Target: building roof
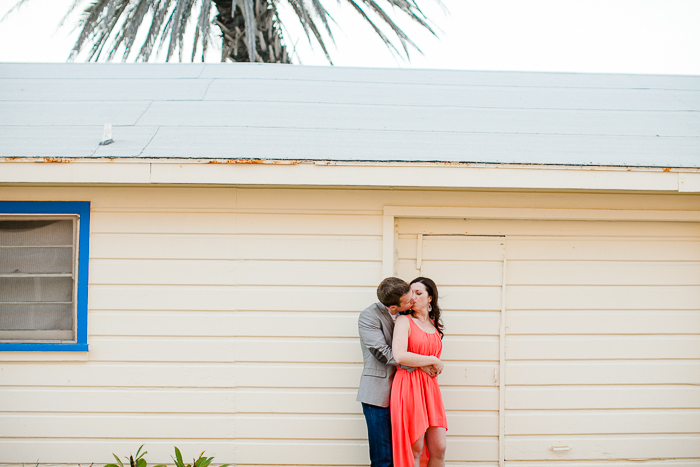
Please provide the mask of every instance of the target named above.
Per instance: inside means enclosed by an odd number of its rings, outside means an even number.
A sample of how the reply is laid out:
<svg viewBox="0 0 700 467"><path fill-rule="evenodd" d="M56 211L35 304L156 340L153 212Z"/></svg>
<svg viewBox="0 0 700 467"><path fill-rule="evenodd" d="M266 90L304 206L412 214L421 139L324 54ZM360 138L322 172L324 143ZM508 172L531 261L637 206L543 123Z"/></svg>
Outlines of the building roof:
<svg viewBox="0 0 700 467"><path fill-rule="evenodd" d="M92 158L358 161L440 162L700 168L700 76L674 76L374 69L251 64L0 64L0 158ZM111 124L114 144L99 147L105 122Z"/></svg>

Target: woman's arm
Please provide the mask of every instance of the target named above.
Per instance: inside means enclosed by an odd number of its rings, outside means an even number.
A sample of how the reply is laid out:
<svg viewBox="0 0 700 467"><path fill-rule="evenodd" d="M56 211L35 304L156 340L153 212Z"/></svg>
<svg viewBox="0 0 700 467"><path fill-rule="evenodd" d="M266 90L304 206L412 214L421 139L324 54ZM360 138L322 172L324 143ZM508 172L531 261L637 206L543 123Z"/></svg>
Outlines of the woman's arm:
<svg viewBox="0 0 700 467"><path fill-rule="evenodd" d="M442 371L444 365L441 360L434 356L421 355L407 351L408 340L410 328L409 317L403 315L398 317L394 329L392 344L392 350L394 358L399 364L416 367L421 367L429 365L434 365L438 371L438 373Z"/></svg>

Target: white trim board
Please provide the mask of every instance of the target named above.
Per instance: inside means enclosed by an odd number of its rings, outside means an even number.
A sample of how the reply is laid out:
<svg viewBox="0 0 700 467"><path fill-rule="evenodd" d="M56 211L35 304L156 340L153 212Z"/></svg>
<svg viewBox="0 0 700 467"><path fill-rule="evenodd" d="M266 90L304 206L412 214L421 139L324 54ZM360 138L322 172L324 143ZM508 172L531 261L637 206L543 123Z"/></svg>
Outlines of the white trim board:
<svg viewBox="0 0 700 467"><path fill-rule="evenodd" d="M244 186L385 187L441 189L491 189L625 191L700 193L700 172L696 169L680 169L559 166L471 165L454 165L439 163L406 164L402 163L342 163L327 161L296 161L211 163L215 161L111 160L84 160L63 159L30 161L0 160L0 183L25 184L56 184L201 185Z"/></svg>
<svg viewBox="0 0 700 467"><path fill-rule="evenodd" d="M385 206L383 212L383 233L382 276L387 277L396 275L396 267L398 232L398 224L395 218L421 218L434 219L443 218L525 220L598 221L640 221L663 222L700 222L700 210L693 211L629 210L581 209L512 208L449 207L435 206L431 207L421 206Z"/></svg>

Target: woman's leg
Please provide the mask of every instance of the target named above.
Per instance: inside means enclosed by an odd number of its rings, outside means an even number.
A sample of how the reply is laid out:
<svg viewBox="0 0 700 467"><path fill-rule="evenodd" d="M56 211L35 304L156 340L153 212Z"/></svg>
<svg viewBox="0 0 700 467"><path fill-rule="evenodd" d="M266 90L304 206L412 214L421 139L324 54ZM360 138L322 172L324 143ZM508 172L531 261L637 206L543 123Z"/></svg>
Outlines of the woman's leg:
<svg viewBox="0 0 700 467"><path fill-rule="evenodd" d="M428 467L445 467L446 436L446 429L442 427L429 427L426 433L425 437L429 455Z"/></svg>
<svg viewBox="0 0 700 467"><path fill-rule="evenodd" d="M420 436L417 441L413 443L411 447L412 449L412 453L414 457L414 467L420 467L420 458L423 451L424 445L424 436Z"/></svg>

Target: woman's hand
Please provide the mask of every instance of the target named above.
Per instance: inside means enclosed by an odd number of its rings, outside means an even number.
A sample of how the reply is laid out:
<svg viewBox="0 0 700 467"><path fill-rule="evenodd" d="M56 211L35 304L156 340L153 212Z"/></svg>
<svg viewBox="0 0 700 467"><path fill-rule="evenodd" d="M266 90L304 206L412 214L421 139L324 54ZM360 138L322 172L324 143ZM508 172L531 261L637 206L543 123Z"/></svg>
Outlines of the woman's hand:
<svg viewBox="0 0 700 467"><path fill-rule="evenodd" d="M444 368L444 364L439 358L435 357L435 361L433 364L437 371L437 374L441 374Z"/></svg>

